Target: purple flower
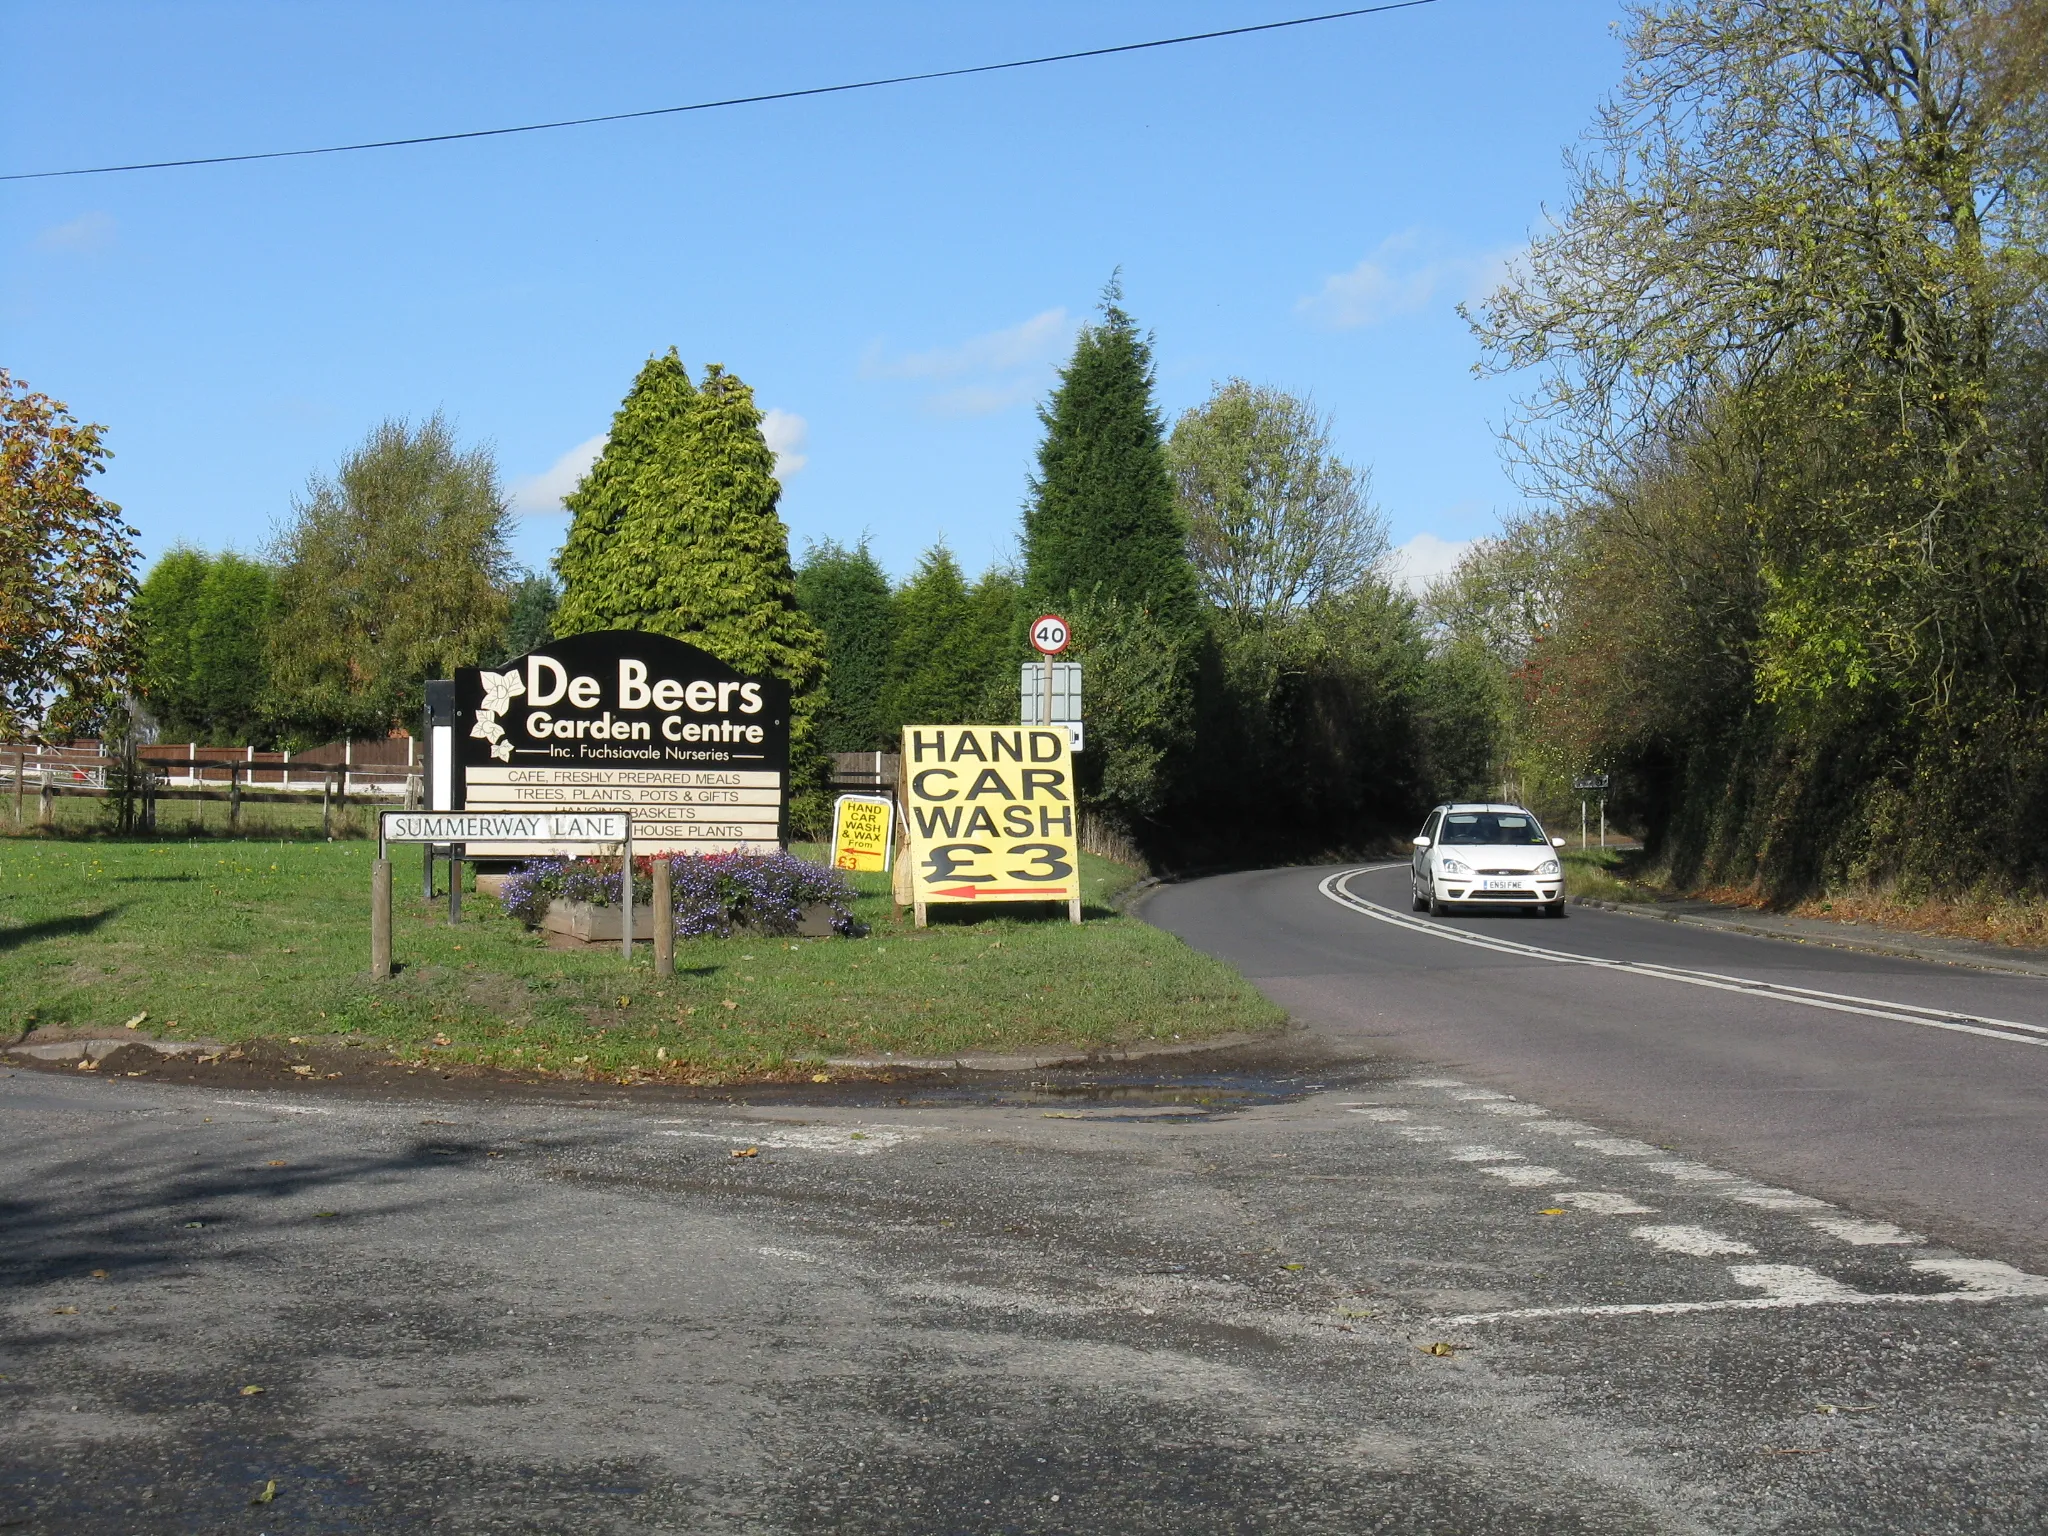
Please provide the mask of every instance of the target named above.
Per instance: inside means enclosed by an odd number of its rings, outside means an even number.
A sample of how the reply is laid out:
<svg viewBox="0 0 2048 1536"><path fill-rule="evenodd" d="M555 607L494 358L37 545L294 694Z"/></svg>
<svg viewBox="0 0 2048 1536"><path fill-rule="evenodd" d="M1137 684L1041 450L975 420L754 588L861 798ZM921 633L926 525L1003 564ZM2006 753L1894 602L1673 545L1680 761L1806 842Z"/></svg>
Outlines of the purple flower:
<svg viewBox="0 0 2048 1536"><path fill-rule="evenodd" d="M866 931L851 915L855 892L843 872L786 853L732 853L668 856L677 937L725 937L742 928L767 935L788 935L797 931L805 906L823 905L831 909L833 930L842 936L855 937ZM611 907L621 900L621 875L617 862L597 859L537 859L504 882L503 901L506 911L537 927L554 899ZM637 904L651 902L653 857L634 860L634 899Z"/></svg>

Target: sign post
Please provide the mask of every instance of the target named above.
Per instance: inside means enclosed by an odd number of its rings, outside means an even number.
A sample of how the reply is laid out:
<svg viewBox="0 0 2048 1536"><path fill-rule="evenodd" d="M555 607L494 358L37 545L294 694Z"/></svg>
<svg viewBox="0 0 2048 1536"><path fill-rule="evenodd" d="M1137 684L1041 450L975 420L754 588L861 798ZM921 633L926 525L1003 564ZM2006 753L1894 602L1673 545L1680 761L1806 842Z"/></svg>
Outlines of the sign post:
<svg viewBox="0 0 2048 1536"><path fill-rule="evenodd" d="M1066 901L1071 923L1081 922L1078 858L1078 805L1070 741L1064 727L906 726L903 733L904 815L909 844L898 877L909 886L917 927L925 927L929 905L981 901Z"/></svg>
<svg viewBox="0 0 2048 1536"><path fill-rule="evenodd" d="M1044 658L1043 707L1040 718L1042 724L1050 725L1053 720L1054 676L1054 657L1065 651L1071 640L1070 630L1064 619L1057 615L1045 614L1033 622L1030 633L1032 645Z"/></svg>
<svg viewBox="0 0 2048 1536"><path fill-rule="evenodd" d="M1586 796L1587 792L1597 792L1600 809L1600 844L1605 848L1605 801L1610 784L1610 775L1603 773L1585 775L1574 779L1573 787L1582 793L1581 812L1581 847L1583 851L1587 847L1588 821L1588 802Z"/></svg>
<svg viewBox="0 0 2048 1536"><path fill-rule="evenodd" d="M392 969L392 942L389 845L395 843L434 845L445 844L454 849L479 841L543 849L562 844L618 844L622 851L623 957L630 962L633 930L632 823L631 813L597 811L591 812L493 813L384 811L379 817L377 858L373 866L371 902L371 954L373 979L388 979ZM451 920L459 915L459 855L451 858Z"/></svg>

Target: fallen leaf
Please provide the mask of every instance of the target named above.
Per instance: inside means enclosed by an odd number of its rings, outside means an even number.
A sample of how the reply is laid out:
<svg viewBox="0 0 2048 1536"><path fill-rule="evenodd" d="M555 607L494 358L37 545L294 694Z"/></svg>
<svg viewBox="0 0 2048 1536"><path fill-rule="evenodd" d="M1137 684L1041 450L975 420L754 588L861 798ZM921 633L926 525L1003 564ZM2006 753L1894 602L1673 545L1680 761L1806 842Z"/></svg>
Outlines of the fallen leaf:
<svg viewBox="0 0 2048 1536"><path fill-rule="evenodd" d="M265 1393L267 1389L260 1385L251 1384L240 1387L240 1395L247 1397Z"/></svg>
<svg viewBox="0 0 2048 1536"><path fill-rule="evenodd" d="M293 1074L304 1076L309 1076L313 1074L315 1070L311 1065L295 1065L290 1069Z"/></svg>
<svg viewBox="0 0 2048 1536"><path fill-rule="evenodd" d="M1459 1346L1443 1341L1438 1341L1419 1347L1419 1352L1438 1357L1451 1357L1455 1355Z"/></svg>
<svg viewBox="0 0 2048 1536"><path fill-rule="evenodd" d="M1567 1214L1566 1208L1553 1207L1542 1209L1539 1214L1545 1216L1555 1216Z"/></svg>
<svg viewBox="0 0 2048 1536"><path fill-rule="evenodd" d="M137 1013L125 1021L124 1028L131 1029L137 1029L149 1016L146 1010Z"/></svg>
<svg viewBox="0 0 2048 1536"><path fill-rule="evenodd" d="M95 1269L89 1273L89 1278L97 1280L104 1279L108 1277L109 1272L104 1269Z"/></svg>
<svg viewBox="0 0 2048 1536"><path fill-rule="evenodd" d="M753 1158L759 1156L759 1150L756 1146L743 1149L733 1149L730 1155L734 1158Z"/></svg>
<svg viewBox="0 0 2048 1536"><path fill-rule="evenodd" d="M250 1500L251 1505L266 1505L275 1499L277 1487L276 1479L267 1480L265 1487Z"/></svg>
<svg viewBox="0 0 2048 1536"><path fill-rule="evenodd" d="M296 1045L304 1043L302 1037L288 1037L288 1043Z"/></svg>
<svg viewBox="0 0 2048 1536"><path fill-rule="evenodd" d="M286 1160L271 1160L265 1165L271 1167L282 1167L287 1166Z"/></svg>
<svg viewBox="0 0 2048 1536"><path fill-rule="evenodd" d="M620 996L617 1001L617 1006L622 1009L629 1008L631 1003L631 996Z"/></svg>
<svg viewBox="0 0 2048 1536"><path fill-rule="evenodd" d="M829 1083L833 1079L827 1074L821 1073L812 1074L811 1081L818 1084Z"/></svg>
<svg viewBox="0 0 2048 1536"><path fill-rule="evenodd" d="M665 1061L669 1058L665 1047L658 1047L655 1058L659 1061Z"/></svg>
<svg viewBox="0 0 2048 1536"><path fill-rule="evenodd" d="M78 1070L85 1071L97 1070L98 1064L97 1062L89 1058L82 1057L78 1063Z"/></svg>
<svg viewBox="0 0 2048 1536"><path fill-rule="evenodd" d="M1306 1268L1305 1263L1295 1262L1290 1262L1280 1266L1283 1271L1299 1271Z"/></svg>
<svg viewBox="0 0 2048 1536"><path fill-rule="evenodd" d="M77 1306L67 1306L53 1308L53 1315L75 1315L78 1311Z"/></svg>
<svg viewBox="0 0 2048 1536"><path fill-rule="evenodd" d="M733 1010L737 1008L738 1004L733 1000L729 999L722 1000L722 1006L729 1010Z"/></svg>

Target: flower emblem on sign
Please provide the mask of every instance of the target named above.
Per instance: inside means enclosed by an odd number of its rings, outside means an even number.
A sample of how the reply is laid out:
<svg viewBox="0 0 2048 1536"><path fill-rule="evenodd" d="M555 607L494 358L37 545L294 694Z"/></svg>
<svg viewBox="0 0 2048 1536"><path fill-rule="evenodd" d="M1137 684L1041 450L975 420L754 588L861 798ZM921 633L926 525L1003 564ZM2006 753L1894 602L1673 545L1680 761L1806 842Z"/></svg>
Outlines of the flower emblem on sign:
<svg viewBox="0 0 2048 1536"><path fill-rule="evenodd" d="M509 709L513 698L525 692L525 683L518 671L494 672L485 670L480 675L485 695L471 731L472 736L492 743L491 755L499 761L509 761L512 754L511 743L505 739L503 727L497 722L497 716Z"/></svg>

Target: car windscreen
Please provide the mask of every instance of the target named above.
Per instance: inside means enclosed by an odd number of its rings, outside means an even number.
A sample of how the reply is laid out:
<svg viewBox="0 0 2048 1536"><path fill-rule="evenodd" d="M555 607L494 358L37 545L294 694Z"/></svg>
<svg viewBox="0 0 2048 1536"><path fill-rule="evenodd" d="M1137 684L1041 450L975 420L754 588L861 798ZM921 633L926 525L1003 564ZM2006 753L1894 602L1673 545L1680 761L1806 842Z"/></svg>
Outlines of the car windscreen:
<svg viewBox="0 0 2048 1536"><path fill-rule="evenodd" d="M1531 816L1511 813L1478 812L1474 813L1450 813L1445 816L1439 843L1443 845L1470 846L1540 846L1547 842Z"/></svg>

